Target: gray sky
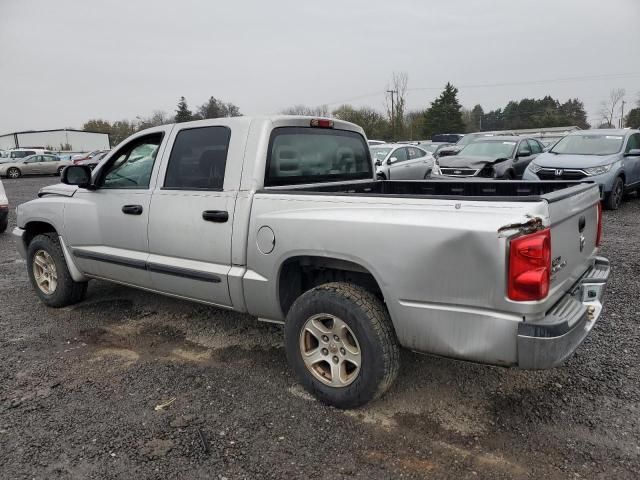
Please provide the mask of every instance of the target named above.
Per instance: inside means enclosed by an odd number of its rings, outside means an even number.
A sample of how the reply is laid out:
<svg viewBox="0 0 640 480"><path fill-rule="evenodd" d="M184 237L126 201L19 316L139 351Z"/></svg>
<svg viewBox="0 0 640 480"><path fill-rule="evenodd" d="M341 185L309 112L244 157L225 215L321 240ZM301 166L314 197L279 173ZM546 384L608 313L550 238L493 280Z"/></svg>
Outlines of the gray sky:
<svg viewBox="0 0 640 480"><path fill-rule="evenodd" d="M383 109L383 92L394 71L409 74L408 102L410 109L426 107L449 80L459 87L461 104L470 107L479 102L487 110L504 106L508 100L550 94L562 101L575 96L584 101L591 123L597 119L597 110L612 88L626 88L628 108L637 102L640 91L640 0L496 0L492 1L452 0L340 0L298 1L273 0L181 1L139 0L0 0L0 134L18 130L79 127L90 117L114 120L148 115L154 110L174 111L178 98L183 94L193 108L212 96L237 104L244 114L270 114L295 104L338 106L341 101ZM510 84L479 88L478 84ZM527 84L521 83L553 79L562 80ZM591 77L570 80L566 77Z"/></svg>

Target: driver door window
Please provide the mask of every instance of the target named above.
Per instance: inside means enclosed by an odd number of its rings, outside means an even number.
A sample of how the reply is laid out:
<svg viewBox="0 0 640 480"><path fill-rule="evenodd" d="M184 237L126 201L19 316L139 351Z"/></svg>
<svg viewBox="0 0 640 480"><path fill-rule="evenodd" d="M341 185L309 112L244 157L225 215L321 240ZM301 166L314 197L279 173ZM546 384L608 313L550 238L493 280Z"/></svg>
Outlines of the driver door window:
<svg viewBox="0 0 640 480"><path fill-rule="evenodd" d="M106 170L99 185L101 188L114 189L148 189L154 164L162 138L162 133L158 133L143 137L126 146L120 151L116 153Z"/></svg>

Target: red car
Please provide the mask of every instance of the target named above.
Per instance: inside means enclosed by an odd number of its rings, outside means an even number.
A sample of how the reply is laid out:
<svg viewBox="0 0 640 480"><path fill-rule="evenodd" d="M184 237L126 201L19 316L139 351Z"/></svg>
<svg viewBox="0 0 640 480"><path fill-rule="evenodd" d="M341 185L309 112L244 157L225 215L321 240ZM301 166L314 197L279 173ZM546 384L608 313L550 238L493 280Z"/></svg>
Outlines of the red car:
<svg viewBox="0 0 640 480"><path fill-rule="evenodd" d="M84 161L92 159L97 155L99 154L108 152L110 150L95 150L83 155L75 156L71 159L73 164L79 164Z"/></svg>

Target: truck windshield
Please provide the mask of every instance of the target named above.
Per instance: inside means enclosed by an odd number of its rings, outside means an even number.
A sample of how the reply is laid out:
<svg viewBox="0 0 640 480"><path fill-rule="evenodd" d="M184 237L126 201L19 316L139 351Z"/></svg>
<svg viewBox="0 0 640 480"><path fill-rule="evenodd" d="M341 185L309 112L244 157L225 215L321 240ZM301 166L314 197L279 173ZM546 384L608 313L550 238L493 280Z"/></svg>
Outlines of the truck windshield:
<svg viewBox="0 0 640 480"><path fill-rule="evenodd" d="M373 179L373 168L368 146L362 135L353 131L306 127L281 127L273 130L270 140L265 178L265 186L273 186L367 179Z"/></svg>
<svg viewBox="0 0 640 480"><path fill-rule="evenodd" d="M607 155L619 152L622 148L622 144L624 139L624 135L585 134L587 135L570 135L563 138L549 151L558 154L598 155Z"/></svg>

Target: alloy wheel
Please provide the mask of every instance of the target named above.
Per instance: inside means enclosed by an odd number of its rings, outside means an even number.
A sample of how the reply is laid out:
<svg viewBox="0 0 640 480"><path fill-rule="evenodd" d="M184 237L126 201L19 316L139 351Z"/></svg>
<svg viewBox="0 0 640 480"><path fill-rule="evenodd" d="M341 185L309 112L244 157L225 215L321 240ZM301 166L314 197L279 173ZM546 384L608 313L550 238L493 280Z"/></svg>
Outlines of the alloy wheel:
<svg viewBox="0 0 640 480"><path fill-rule="evenodd" d="M305 323L300 333L299 343L300 351L304 364L314 377L323 383L332 387L346 387L356 379L360 371L362 360L362 355L359 343L351 328L342 320L332 314L318 314L309 318Z"/></svg>
<svg viewBox="0 0 640 480"><path fill-rule="evenodd" d="M33 258L33 272L36 283L40 290L47 295L51 295L55 292L57 285L57 269L53 258L49 253L44 250L37 250Z"/></svg>

